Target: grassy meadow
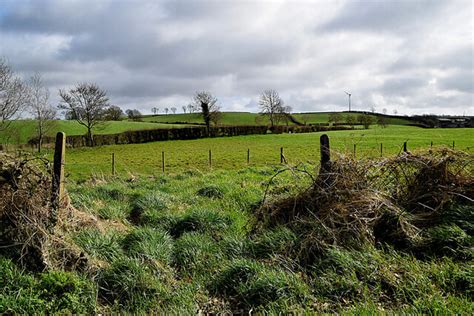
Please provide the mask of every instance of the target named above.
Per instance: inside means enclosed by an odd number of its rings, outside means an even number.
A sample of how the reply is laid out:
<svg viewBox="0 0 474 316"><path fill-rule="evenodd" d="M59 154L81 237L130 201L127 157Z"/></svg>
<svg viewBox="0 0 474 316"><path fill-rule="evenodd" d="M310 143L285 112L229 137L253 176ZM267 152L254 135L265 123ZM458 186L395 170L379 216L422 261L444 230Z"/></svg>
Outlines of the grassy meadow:
<svg viewBox="0 0 474 316"><path fill-rule="evenodd" d="M219 123L223 125L256 125L269 124L268 118L262 116L257 113L243 112L223 112L222 117ZM186 113L188 114L180 113L182 114L152 115L146 116L142 119L147 122L168 123L173 123L177 122L190 124L197 123L202 123L202 118L200 114L196 113ZM324 123L328 123L330 112L313 112L311 113L297 113L291 114L295 119L302 123L311 124ZM399 118L387 118L387 123L393 125L406 125L411 122L401 117ZM341 121L345 121L348 114L341 112L343 120ZM375 115L370 115L376 123L377 116ZM352 116L356 116L359 114L353 113ZM286 124L284 121L279 124ZM289 122L290 126L294 123Z"/></svg>
<svg viewBox="0 0 474 316"><path fill-rule="evenodd" d="M162 128L177 128L182 127L182 125L170 124L160 124L148 122L139 122L124 120L122 121L107 121L97 126L93 131L97 134L110 134L119 133L131 130L138 130ZM17 120L11 122L8 132L9 137L5 132L0 132L0 144L8 143L13 144L25 144L30 139L36 135L36 124L35 120ZM81 125L75 121L59 120L55 120L50 123L51 125L48 135L53 137L57 132L62 131L66 133L66 135L85 135L87 131L86 127Z"/></svg>
<svg viewBox="0 0 474 316"><path fill-rule="evenodd" d="M421 258L410 252L398 251L392 247L377 247L370 243L362 244L360 249L352 249L341 246L330 246L312 263L301 262L299 250L308 240L308 235L285 225L261 228L254 211L265 197L276 200L295 195L311 183L310 178L302 173L282 173L270 182L278 167L249 167L241 170L221 170L205 173L195 170L169 175L122 180L109 178L78 184L69 184L68 189L72 204L81 213L80 218L97 218L69 232L64 238L78 247L87 257L92 268L89 273L56 271L34 273L23 270L6 257L0 256L0 274L9 276L1 278L0 311L15 314L58 313L63 314L119 314L172 313L181 314L214 313L261 313L278 314L325 313L368 314L391 313L414 314L471 314L473 309L472 296L473 292L472 269L470 262L453 256L468 251L469 237L462 229L453 224L425 231L429 239L450 238L435 247L456 247L450 255ZM456 222L464 228L467 222Z"/></svg>
<svg viewBox="0 0 474 316"><path fill-rule="evenodd" d="M111 171L111 154L115 153L116 169L118 174L125 176L129 174L144 175L158 175L162 173L162 152L165 151L165 172L172 174L190 170L210 171L209 162L209 151L211 149L212 169L223 169L230 170L243 168L247 166L247 150L250 150L250 166L266 166L280 164L280 148L283 147L285 159L290 164L296 164L300 163L317 164L319 160L319 138L322 133L305 133L303 134L278 134L256 135L158 142L140 144L116 145L88 148L67 149L66 158L66 174L70 179L79 180L84 180L93 175L109 175ZM451 146L455 140L455 148L469 152L474 152L474 129L424 129L416 127L402 126L391 126L384 128L374 126L367 130L333 131L327 132L330 138L332 150L336 153L352 155L356 145L356 158L380 157L380 144L383 143L383 155L394 155L400 153L403 146L403 142L407 141L409 150L430 148L431 140L435 146Z"/></svg>

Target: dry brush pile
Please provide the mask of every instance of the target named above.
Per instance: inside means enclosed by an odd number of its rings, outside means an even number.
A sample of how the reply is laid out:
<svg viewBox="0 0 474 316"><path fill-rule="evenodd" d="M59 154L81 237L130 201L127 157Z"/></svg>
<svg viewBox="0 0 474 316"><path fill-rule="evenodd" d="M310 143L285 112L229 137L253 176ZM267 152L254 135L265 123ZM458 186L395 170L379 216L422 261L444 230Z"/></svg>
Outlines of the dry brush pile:
<svg viewBox="0 0 474 316"><path fill-rule="evenodd" d="M29 156L21 157L15 157L1 153L0 158L0 254L13 258L20 263L23 267L33 271L40 271L49 269L81 270L86 268L87 260L76 245L68 240L65 231L85 223L85 219L77 217L77 213L68 202L67 195L58 215L52 211L51 202L51 165L46 161Z"/></svg>
<svg viewBox="0 0 474 316"><path fill-rule="evenodd" d="M419 257L447 255L462 260L469 260L473 259L474 187L474 156L466 153L445 149L432 152L405 153L398 156L376 161L367 160L361 161L342 156L332 163L330 173L320 174L310 187L298 195L266 202L257 212L257 217L262 229L283 224L299 235L300 244L290 251L305 264L310 264L331 247L337 246L349 249L361 249L368 244L380 246L389 245L399 250L408 251Z"/></svg>

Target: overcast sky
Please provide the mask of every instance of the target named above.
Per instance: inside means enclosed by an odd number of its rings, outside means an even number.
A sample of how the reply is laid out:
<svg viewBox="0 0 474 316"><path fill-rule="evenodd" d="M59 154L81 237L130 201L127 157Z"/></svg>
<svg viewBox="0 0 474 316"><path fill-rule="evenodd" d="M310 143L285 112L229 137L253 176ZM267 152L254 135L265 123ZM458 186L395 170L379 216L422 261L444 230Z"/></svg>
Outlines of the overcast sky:
<svg viewBox="0 0 474 316"><path fill-rule="evenodd" d="M256 111L259 95L264 89L275 89L295 111L346 110L348 101L344 91L352 92L353 109L368 110L373 106L380 112L385 108L392 114L395 109L400 114L419 114L426 113L474 115L473 50L473 2L452 0L366 1L155 1L132 1L0 0L0 56L6 58L16 71L26 78L36 71L41 72L51 92L51 101L56 105L58 88L69 88L79 82L95 82L107 91L111 102L124 108L136 108L147 114L152 107L180 107L189 103L196 90L207 90L216 95L223 110Z"/></svg>

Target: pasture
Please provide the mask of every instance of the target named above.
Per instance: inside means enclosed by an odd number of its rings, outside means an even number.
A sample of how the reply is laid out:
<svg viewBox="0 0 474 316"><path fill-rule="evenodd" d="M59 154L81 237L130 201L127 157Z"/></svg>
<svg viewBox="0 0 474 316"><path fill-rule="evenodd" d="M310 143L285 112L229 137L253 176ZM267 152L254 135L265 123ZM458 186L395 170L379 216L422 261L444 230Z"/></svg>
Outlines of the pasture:
<svg viewBox="0 0 474 316"><path fill-rule="evenodd" d="M300 163L317 164L319 160L319 138L322 133L306 133L304 134L272 134L199 139L124 145L116 145L88 148L68 149L66 155L66 174L70 179L84 180L93 175L111 175L111 154L115 153L116 168L118 175L126 176L130 174L143 175L158 175L162 173L162 152L165 152L165 173L173 174L189 170L208 171L218 169L232 170L247 167L247 151L250 150L250 166L272 166L280 163L280 150L282 146L286 162L293 165ZM373 127L367 130L333 131L327 132L331 140L332 151L352 156L356 145L356 157L361 159L380 156L380 144L383 144L383 155L388 156L400 153L404 142L408 143L408 150L425 149L430 147L432 141L434 146L451 146L455 141L455 148L469 152L474 152L474 129L425 129L407 126L390 126L386 128ZM209 150L211 150L212 169L209 165Z"/></svg>
<svg viewBox="0 0 474 316"><path fill-rule="evenodd" d="M167 124L160 124L148 122L137 122L125 120L121 121L106 121L96 127L93 131L97 134L110 134L119 133L131 130L138 130L162 128L179 128L183 125ZM8 135L4 132L0 132L0 144L24 144L28 142L28 140L35 136L36 124L36 120L16 120L11 122L8 133ZM48 136L54 136L57 132L62 131L69 135L86 135L87 129L75 121L61 120L56 120L51 122L51 127Z"/></svg>
<svg viewBox="0 0 474 316"><path fill-rule="evenodd" d="M243 112L223 112L219 124L226 125L262 125L269 124L269 119L257 113ZM177 122L189 124L203 123L200 113L189 113L185 114L181 113L182 114L172 114L152 115L146 116L142 119L147 122L166 123L175 123ZM312 112L310 113L295 113L291 115L300 122L308 124L328 123L330 112ZM387 123L393 125L406 125L411 122L401 117L399 118L387 118ZM348 115L347 113L339 112L342 116L342 120L344 123ZM376 123L377 115L371 115ZM357 113L352 113L351 116L357 116ZM286 122L280 122L280 124L286 124ZM287 123L293 126L293 123L289 122Z"/></svg>

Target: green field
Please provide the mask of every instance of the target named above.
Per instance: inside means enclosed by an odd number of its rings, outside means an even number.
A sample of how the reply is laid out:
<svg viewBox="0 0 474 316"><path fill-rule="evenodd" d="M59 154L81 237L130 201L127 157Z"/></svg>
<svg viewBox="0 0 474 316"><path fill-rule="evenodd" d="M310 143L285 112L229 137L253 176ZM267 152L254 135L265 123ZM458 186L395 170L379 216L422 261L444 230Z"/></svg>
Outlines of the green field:
<svg viewBox="0 0 474 316"><path fill-rule="evenodd" d="M296 164L301 162L313 164L319 162L319 138L322 133L307 133L301 134L257 135L190 140L158 142L139 144L105 146L92 148L67 149L66 172L70 179L85 179L92 175L111 174L111 155L115 152L117 173L125 176L129 174L157 175L162 173L162 152L165 151L165 173L176 173L188 170L199 170L206 171L210 170L208 163L209 150L212 150L212 169L239 169L247 166L247 150L250 149L250 165L256 166L274 165L280 163L280 148L283 147L285 157L290 164ZM368 130L332 131L327 133L331 140L331 148L336 152L352 155L356 144L356 158L376 157L380 156L380 144L383 143L383 155L393 155L398 153L402 150L403 142L407 141L409 150L420 148L429 148L432 140L434 146L452 146L453 140L457 149L474 152L474 129L427 129L405 126L390 126L386 128L375 127Z"/></svg>
<svg viewBox="0 0 474 316"><path fill-rule="evenodd" d="M317 314L370 315L471 315L473 310L472 246L474 210L467 200L457 196L457 201L421 214L406 206L405 195L411 197L404 182L395 180L399 188L365 189L366 176L349 180L362 186L340 186L315 193L335 197L315 212L310 198L306 199L297 216L291 216L291 212L267 213L258 205L278 205L279 201L295 201L298 195L313 184L308 174L286 171L273 178L282 166L270 167L249 167L238 170L216 170L209 172L189 170L171 175L115 178L105 177L82 183L67 183L72 208L68 208L57 227L62 251L68 255L70 247L87 259L84 268L66 269L58 264L39 273L22 267L12 254L21 244L0 248L0 313L25 315L38 314L118 315L173 314L183 315L204 314L308 315ZM68 171L72 170L71 159L94 160L108 149L104 147L83 151L68 151ZM430 183L429 190L447 189L438 172L421 174ZM140 157L142 164L150 164L143 146L127 145L120 147ZM439 195L418 187L423 202L439 201ZM316 139L319 134L268 136L267 140L283 140L290 136ZM440 131L450 137L472 136L471 131ZM449 185L453 193L464 192L451 175ZM419 134L420 130L397 128L391 133ZM207 140L206 144L217 142L235 143L236 138ZM240 141L247 145L251 139L262 144L263 139L240 137ZM384 230L376 239L361 237L374 235L380 224ZM47 245L39 251L55 253L54 245ZM277 224L272 222L273 217L289 219ZM313 151L316 142L310 141L306 152ZM9 207L11 203L0 199L0 207ZM411 242L406 245L396 244L404 238ZM166 142L170 149L180 142ZM192 148L192 142L183 142L187 146L181 148ZM336 226L327 227L332 218ZM421 136L418 145L427 141ZM35 251L25 254L35 257ZM332 140L338 135L331 133Z"/></svg>
<svg viewBox="0 0 474 316"><path fill-rule="evenodd" d="M269 124L268 119L256 113L244 112L222 112L222 118L219 123L223 125L256 125ZM202 123L202 118L199 114L195 113L193 114L178 114L158 115L146 116L143 120L148 122L169 123L174 123L178 122L183 123ZM291 115L301 123L311 124L322 123L328 123L330 112L314 112L312 113L297 113ZM410 121L400 118L388 118L386 123L393 125L406 125L410 123ZM341 113L344 122L348 114L344 113ZM377 115L370 115L374 118L374 122L376 122ZM354 113L350 115L356 116L358 115ZM280 124L287 124L284 122L280 122ZM290 121L289 124L293 125Z"/></svg>
<svg viewBox="0 0 474 316"><path fill-rule="evenodd" d="M160 124L148 122L138 122L123 120L125 121L106 121L95 128L94 132L97 134L110 134L119 133L131 130L139 130L161 128L176 128L183 127L182 125L164 124ZM25 144L30 138L34 137L36 128L36 122L33 120L19 120L11 122L8 132L9 138L5 132L0 132L0 144L6 143L15 144ZM52 124L49 134L51 136L55 135L58 131L62 131L66 133L66 135L85 135L87 130L86 128L75 121L59 120L55 120Z"/></svg>
<svg viewBox="0 0 474 316"><path fill-rule="evenodd" d="M222 117L218 124L225 125L260 125L269 123L267 119L263 118L260 121L256 118L260 116L254 113L246 112L222 112ZM189 124L198 123L202 124L203 122L202 116L198 113L176 114L158 115L146 116L142 119L147 122L168 123L173 123L177 122Z"/></svg>

